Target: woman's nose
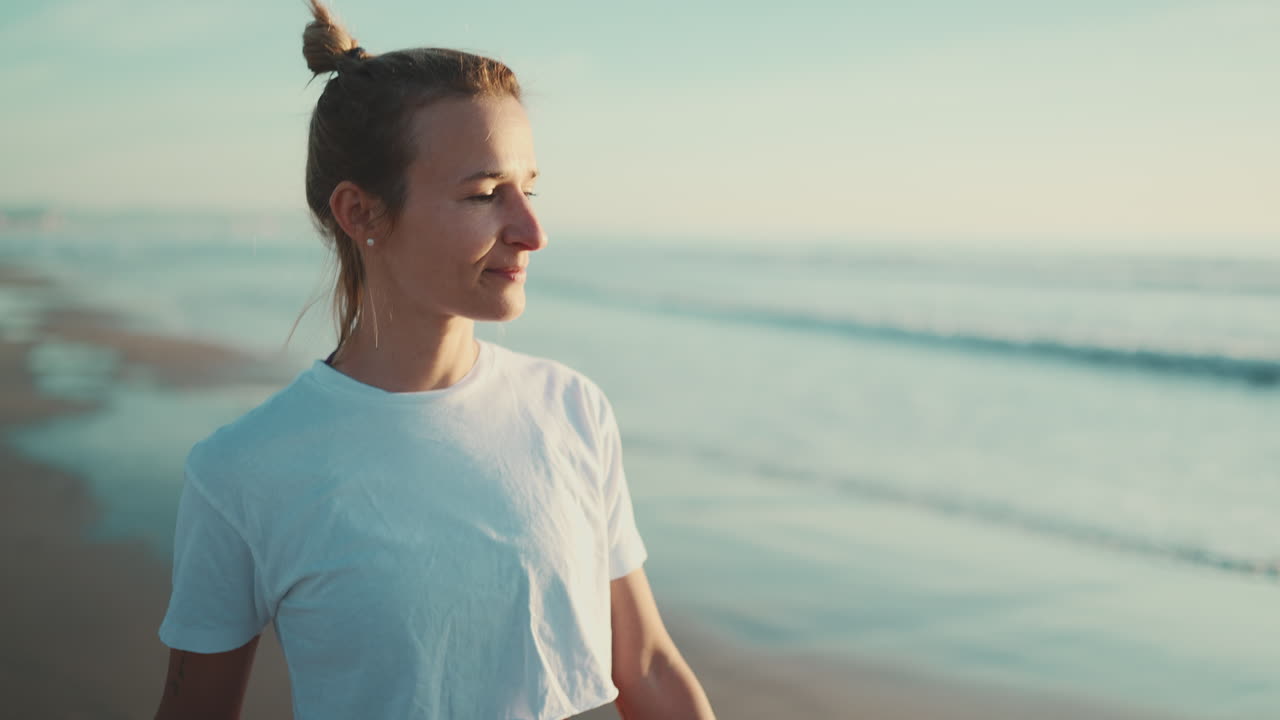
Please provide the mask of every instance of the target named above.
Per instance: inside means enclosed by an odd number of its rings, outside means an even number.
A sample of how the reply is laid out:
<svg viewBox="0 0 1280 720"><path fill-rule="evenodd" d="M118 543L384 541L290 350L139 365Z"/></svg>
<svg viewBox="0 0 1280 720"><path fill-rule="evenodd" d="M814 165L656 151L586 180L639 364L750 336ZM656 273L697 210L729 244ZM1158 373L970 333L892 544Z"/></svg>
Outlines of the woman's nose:
<svg viewBox="0 0 1280 720"><path fill-rule="evenodd" d="M529 197L520 193L518 203L514 205L513 215L509 220L505 233L507 241L523 245L532 250L540 249L547 244L548 239L537 217Z"/></svg>

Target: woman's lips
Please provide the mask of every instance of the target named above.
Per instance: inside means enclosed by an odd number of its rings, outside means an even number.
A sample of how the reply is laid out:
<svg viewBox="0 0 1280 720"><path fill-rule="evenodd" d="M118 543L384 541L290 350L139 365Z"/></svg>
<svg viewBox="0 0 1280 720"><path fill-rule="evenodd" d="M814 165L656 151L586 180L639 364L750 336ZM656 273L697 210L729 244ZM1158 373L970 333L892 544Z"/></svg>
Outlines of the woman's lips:
<svg viewBox="0 0 1280 720"><path fill-rule="evenodd" d="M519 282L524 280L526 276L526 269L518 267L512 267L510 268L494 268L486 270L483 272L501 277L513 282Z"/></svg>

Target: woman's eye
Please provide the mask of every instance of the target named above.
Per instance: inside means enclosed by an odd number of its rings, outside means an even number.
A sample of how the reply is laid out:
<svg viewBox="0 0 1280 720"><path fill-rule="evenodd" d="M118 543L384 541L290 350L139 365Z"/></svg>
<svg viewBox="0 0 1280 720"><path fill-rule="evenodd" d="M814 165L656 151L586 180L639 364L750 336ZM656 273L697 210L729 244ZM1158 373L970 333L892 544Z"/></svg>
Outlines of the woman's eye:
<svg viewBox="0 0 1280 720"><path fill-rule="evenodd" d="M486 194L478 194L468 197L467 200L471 202L483 203L495 201L499 196L497 192L493 192ZM537 197L537 194L531 191L523 192L526 198L532 198Z"/></svg>

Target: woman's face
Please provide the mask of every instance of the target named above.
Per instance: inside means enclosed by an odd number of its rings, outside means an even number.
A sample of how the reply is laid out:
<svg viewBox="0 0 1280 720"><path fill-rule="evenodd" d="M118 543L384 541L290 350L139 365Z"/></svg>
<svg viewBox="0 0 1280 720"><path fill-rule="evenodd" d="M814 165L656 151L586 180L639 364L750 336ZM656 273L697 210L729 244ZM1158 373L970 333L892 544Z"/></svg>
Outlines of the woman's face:
<svg viewBox="0 0 1280 720"><path fill-rule="evenodd" d="M422 319L458 316L484 321L510 321L523 312L525 272L531 253L548 242L529 200L537 173L530 125L521 103L512 97L441 100L418 111L411 126L417 154L407 171L406 202L389 235L377 239L376 262L381 280L390 286L382 291L391 295L392 312Z"/></svg>

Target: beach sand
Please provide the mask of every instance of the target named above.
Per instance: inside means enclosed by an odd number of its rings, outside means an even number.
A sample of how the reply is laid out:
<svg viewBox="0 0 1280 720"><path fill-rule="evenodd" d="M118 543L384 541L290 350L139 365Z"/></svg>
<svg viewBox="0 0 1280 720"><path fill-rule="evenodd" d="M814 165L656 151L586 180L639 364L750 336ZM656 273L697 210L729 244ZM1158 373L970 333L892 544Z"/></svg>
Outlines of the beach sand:
<svg viewBox="0 0 1280 720"><path fill-rule="evenodd" d="M6 612L1 616L0 689L6 718L151 718L162 691L168 651L156 635L169 596L169 568L138 541L89 542L85 535L99 512L83 481L20 457L5 439L0 448L5 480L0 485L0 586ZM1114 710L1079 701L956 684L907 670L799 654L782 654L737 646L702 629L694 620L663 607L670 632L703 685L721 720L768 718L867 718L936 720L1109 718L1133 720L1158 716ZM210 385L252 370L256 359L207 343L127 331L110 315L82 309L62 309L45 314L31 341L0 341L0 432L66 413L92 412L92 405L47 397L37 392L26 359L34 344L51 336L113 347L122 357L121 373L143 370L171 386ZM245 706L245 719L290 717L290 693L284 657L272 631L266 631L257 654ZM0 285L11 291L50 290L44 279L14 268L0 268ZM619 717L610 705L579 716L591 720Z"/></svg>

